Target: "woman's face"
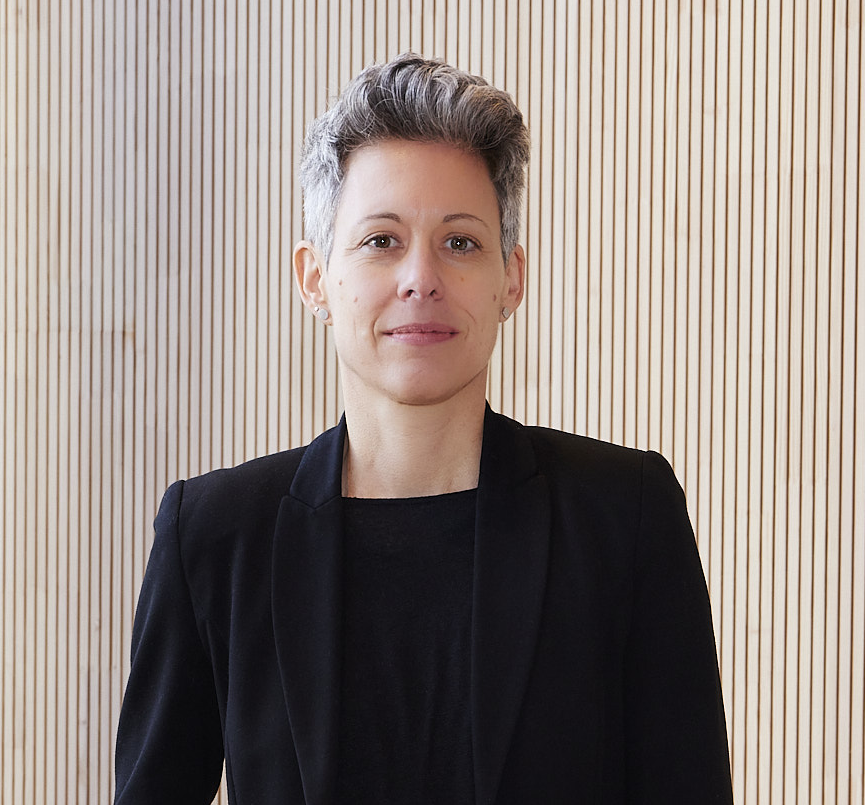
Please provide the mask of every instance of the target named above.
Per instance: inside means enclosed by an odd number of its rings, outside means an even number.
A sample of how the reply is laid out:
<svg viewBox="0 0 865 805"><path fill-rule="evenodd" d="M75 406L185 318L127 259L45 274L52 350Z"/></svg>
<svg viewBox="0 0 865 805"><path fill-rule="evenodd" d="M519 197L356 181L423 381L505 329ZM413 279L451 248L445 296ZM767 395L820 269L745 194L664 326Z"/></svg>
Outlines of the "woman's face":
<svg viewBox="0 0 865 805"><path fill-rule="evenodd" d="M448 145L399 141L387 141L362 148L349 157L335 222L332 254L325 270L313 246L303 242L295 249L295 269L306 303L329 310L346 402L355 394L415 405L433 404L451 399L468 389L485 393L487 365L494 347L503 307L513 311L522 299L525 259L519 246L504 265L501 251L498 201L487 168L479 158Z"/></svg>

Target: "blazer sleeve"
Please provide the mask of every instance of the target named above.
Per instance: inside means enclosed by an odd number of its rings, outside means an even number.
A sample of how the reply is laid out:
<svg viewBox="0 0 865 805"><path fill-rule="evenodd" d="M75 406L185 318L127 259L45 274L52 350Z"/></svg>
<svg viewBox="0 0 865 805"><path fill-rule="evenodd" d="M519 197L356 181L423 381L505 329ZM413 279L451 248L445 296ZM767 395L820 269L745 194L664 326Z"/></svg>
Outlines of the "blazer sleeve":
<svg viewBox="0 0 865 805"><path fill-rule="evenodd" d="M668 463L657 453L646 453L643 461L641 516L635 551L635 580L633 605L627 650L625 700L628 801L646 803L732 803L732 789L725 721L709 597L683 493Z"/></svg>
<svg viewBox="0 0 865 805"><path fill-rule="evenodd" d="M155 537L141 590L133 628L130 674L121 710L116 743L116 805L131 805L141 803L177 803L210 805L221 780L223 755L222 732L211 664L199 632L181 558L178 527L184 485L181 480L167 489L155 521Z"/></svg>

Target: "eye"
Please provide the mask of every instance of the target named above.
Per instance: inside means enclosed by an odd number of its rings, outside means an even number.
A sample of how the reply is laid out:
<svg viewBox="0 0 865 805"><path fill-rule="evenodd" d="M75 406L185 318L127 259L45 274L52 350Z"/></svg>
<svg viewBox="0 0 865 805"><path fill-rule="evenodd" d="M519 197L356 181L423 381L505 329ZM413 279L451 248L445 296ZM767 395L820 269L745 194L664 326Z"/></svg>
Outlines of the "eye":
<svg viewBox="0 0 865 805"><path fill-rule="evenodd" d="M392 236L384 234L378 234L373 236L364 242L363 246L370 246L376 249L390 249L394 244L394 239Z"/></svg>
<svg viewBox="0 0 865 805"><path fill-rule="evenodd" d="M464 252L471 251L478 248L478 244L469 237L457 235L449 238L447 242L450 249L455 252Z"/></svg>

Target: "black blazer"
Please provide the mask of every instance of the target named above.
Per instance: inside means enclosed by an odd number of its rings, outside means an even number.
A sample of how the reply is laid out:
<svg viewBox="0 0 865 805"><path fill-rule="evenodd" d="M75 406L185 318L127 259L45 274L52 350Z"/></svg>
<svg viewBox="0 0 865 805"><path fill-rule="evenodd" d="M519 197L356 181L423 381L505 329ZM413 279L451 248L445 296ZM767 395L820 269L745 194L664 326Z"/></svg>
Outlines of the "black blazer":
<svg viewBox="0 0 865 805"><path fill-rule="evenodd" d="M477 498L471 665L471 723L476 803L699 803L732 801L726 731L708 595L682 492L668 464L660 456L515 422L486 410ZM209 803L217 788L224 756L230 803L334 803L341 661L341 474L345 421L308 445L170 486L155 521L156 536L141 592L133 631L131 671L120 718L116 750L116 803Z"/></svg>

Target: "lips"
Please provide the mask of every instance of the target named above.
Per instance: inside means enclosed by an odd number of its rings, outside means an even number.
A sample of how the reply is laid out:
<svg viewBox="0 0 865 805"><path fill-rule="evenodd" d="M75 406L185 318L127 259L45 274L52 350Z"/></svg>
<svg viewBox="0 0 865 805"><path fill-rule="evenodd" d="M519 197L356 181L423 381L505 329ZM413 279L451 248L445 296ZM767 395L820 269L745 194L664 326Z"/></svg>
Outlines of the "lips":
<svg viewBox="0 0 865 805"><path fill-rule="evenodd" d="M449 340L458 334L458 330L452 326L444 323L434 322L427 322L423 323L410 323L386 330L384 334L402 343L422 345L436 343Z"/></svg>
<svg viewBox="0 0 865 805"><path fill-rule="evenodd" d="M435 322L427 323L413 323L404 325L386 330L387 334L404 334L431 333L456 334L457 330L453 327L449 325Z"/></svg>

